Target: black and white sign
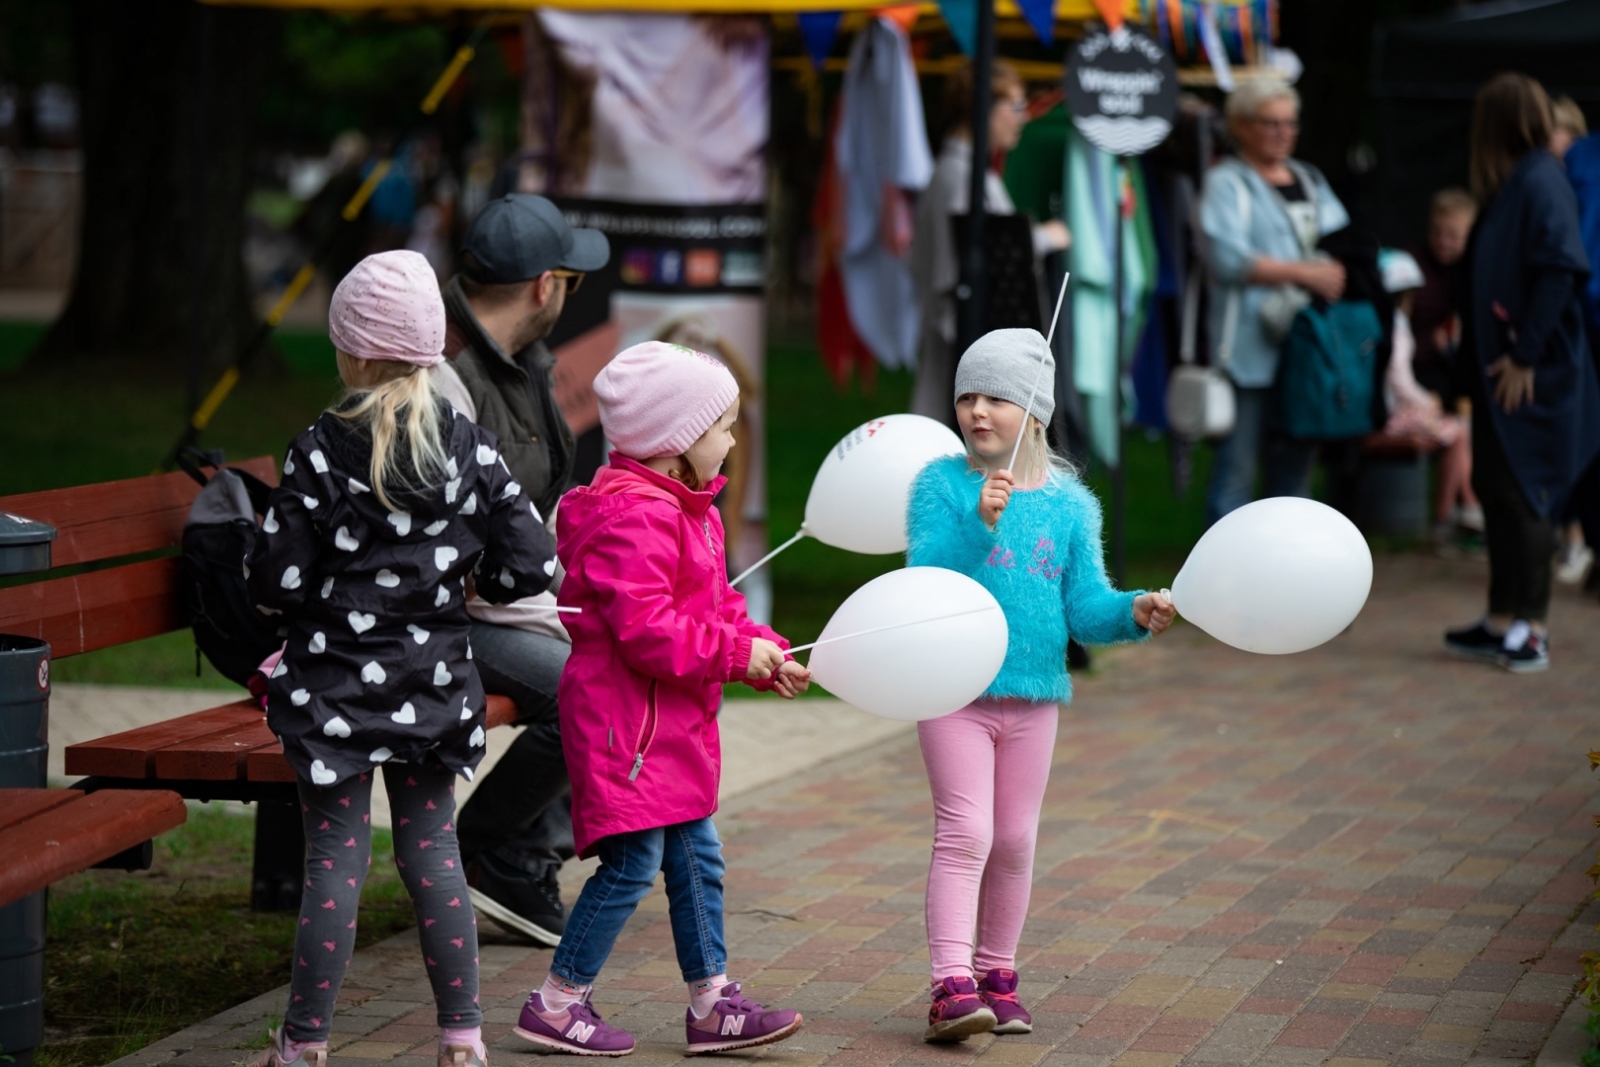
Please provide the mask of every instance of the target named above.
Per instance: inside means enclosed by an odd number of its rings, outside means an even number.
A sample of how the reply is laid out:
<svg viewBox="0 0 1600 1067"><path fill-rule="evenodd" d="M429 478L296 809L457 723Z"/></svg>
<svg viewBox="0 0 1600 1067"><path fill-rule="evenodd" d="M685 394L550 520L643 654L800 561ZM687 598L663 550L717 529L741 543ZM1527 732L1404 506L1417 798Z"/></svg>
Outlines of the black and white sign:
<svg viewBox="0 0 1600 1067"><path fill-rule="evenodd" d="M1090 29L1070 53L1066 73L1067 106L1077 128L1096 147L1119 156L1139 155L1160 144L1171 130L1178 99L1177 74L1171 58L1159 43L1138 28L1125 24L1111 31L1102 26Z"/></svg>

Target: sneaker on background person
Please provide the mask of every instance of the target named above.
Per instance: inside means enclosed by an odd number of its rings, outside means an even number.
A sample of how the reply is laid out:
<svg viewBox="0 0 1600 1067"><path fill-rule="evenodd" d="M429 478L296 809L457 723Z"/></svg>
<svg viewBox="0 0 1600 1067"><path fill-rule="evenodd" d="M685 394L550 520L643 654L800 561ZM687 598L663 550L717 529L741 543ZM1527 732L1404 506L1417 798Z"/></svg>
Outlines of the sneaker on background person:
<svg viewBox="0 0 1600 1067"><path fill-rule="evenodd" d="M1581 540L1564 540L1558 555L1553 575L1557 582L1566 585L1577 585L1584 581L1594 562L1594 551Z"/></svg>
<svg viewBox="0 0 1600 1067"><path fill-rule="evenodd" d="M1507 635L1491 628L1486 618L1471 626L1446 632L1444 640L1446 649L1456 657L1479 662L1498 663Z"/></svg>
<svg viewBox="0 0 1600 1067"><path fill-rule="evenodd" d="M539 989L535 989L525 1002L513 1033L528 1042L554 1051L584 1056L617 1057L634 1052L635 1040L626 1030L606 1023L590 1004L587 995L560 1009L547 1008Z"/></svg>
<svg viewBox="0 0 1600 1067"><path fill-rule="evenodd" d="M720 987L720 996L702 1016L697 1016L692 1006L686 1010L686 1053L691 1054L725 1052L777 1042L789 1037L803 1026L803 1018L798 1011L783 1009L768 1009L741 994L739 982L729 982Z"/></svg>
<svg viewBox="0 0 1600 1067"><path fill-rule="evenodd" d="M992 1031L998 1023L996 1013L982 999L972 978L965 976L948 976L933 988L928 1027L924 1035L924 1041L932 1043L950 1043L962 1041L971 1036Z"/></svg>
<svg viewBox="0 0 1600 1067"><path fill-rule="evenodd" d="M523 936L546 948L559 945L566 923L566 913L560 897L556 869L549 869L543 877L534 877L505 867L485 852L467 864L469 894L475 910L509 932Z"/></svg>
<svg viewBox="0 0 1600 1067"><path fill-rule="evenodd" d="M978 984L978 993L983 1002L996 1016L997 1022L991 1031L996 1034L1024 1034L1033 1032L1031 1014L1021 1005L1017 990L1018 986L1018 976L1015 970L998 968L989 971Z"/></svg>
<svg viewBox="0 0 1600 1067"><path fill-rule="evenodd" d="M1530 673L1549 669L1549 641L1547 632L1535 631L1528 621L1518 619L1507 631L1497 661L1499 665L1514 673Z"/></svg>

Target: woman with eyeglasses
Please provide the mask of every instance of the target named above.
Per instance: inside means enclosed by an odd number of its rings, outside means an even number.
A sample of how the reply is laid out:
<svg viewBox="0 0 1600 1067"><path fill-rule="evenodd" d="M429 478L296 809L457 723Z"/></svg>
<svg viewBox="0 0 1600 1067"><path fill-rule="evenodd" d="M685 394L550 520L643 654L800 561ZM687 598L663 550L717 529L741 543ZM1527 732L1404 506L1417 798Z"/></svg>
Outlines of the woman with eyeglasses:
<svg viewBox="0 0 1600 1067"><path fill-rule="evenodd" d="M1313 296L1336 302L1346 286L1344 267L1315 253L1321 238L1350 224L1344 207L1318 169L1292 158L1299 130L1300 97L1288 83L1271 77L1242 82L1226 101L1225 115L1238 155L1221 161L1207 173L1200 203L1201 246L1209 277L1209 328L1214 364L1224 366L1235 386L1236 420L1232 433L1218 440L1207 504L1207 522L1212 523L1253 499L1259 466L1265 468L1264 496L1309 496L1315 445L1290 438L1277 427L1272 395L1279 363L1279 346L1296 312Z"/></svg>
<svg viewBox="0 0 1600 1067"><path fill-rule="evenodd" d="M973 69L970 63L951 75L946 84L943 110L948 131L930 183L919 200L910 257L913 280L923 315L918 367L910 411L954 425L951 404L958 353L955 290L959 282L960 266L951 217L967 214L972 150ZM1017 146L1028 117L1023 80L1013 66L1003 60L994 61L991 80L993 104L989 116L989 148L997 159ZM1037 258L1068 248L1072 238L1065 224L1056 219L1033 225L1033 251ZM999 172L990 166L985 174L985 211L992 215L1015 215L1016 209Z"/></svg>

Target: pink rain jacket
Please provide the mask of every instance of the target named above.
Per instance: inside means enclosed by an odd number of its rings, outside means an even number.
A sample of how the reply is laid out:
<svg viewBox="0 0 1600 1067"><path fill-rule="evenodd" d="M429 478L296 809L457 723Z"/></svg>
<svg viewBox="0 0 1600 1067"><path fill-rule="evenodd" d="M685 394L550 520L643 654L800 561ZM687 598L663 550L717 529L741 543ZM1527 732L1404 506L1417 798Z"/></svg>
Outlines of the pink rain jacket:
<svg viewBox="0 0 1600 1067"><path fill-rule="evenodd" d="M588 857L602 837L704 818L716 811L721 761L717 719L723 683L745 680L755 636L788 646L776 633L749 620L744 598L727 584L723 526L712 499L727 479L719 478L700 493L616 453L590 484L565 495L558 513L557 550L567 571L557 601L582 613L562 615L573 645L557 691L562 741L572 785L572 819L578 855Z"/></svg>

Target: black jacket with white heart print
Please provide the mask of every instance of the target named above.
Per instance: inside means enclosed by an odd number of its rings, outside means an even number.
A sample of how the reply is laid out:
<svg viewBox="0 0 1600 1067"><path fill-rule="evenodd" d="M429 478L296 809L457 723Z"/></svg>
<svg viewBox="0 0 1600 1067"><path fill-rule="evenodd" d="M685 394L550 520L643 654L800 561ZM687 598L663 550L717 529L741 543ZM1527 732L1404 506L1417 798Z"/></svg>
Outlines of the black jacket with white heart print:
<svg viewBox="0 0 1600 1067"><path fill-rule="evenodd" d="M258 540L246 563L250 592L259 611L287 622L285 654L269 680L267 717L298 776L317 785L331 785L390 760L435 760L470 779L485 750L485 696L471 657L464 590L469 571L480 596L497 603L544 592L554 570L555 550L534 506L503 464L495 435L441 405L449 459L443 484L421 486L408 456L401 461L399 484L385 487L398 512L385 509L370 488L371 438L329 412L291 443Z"/></svg>

